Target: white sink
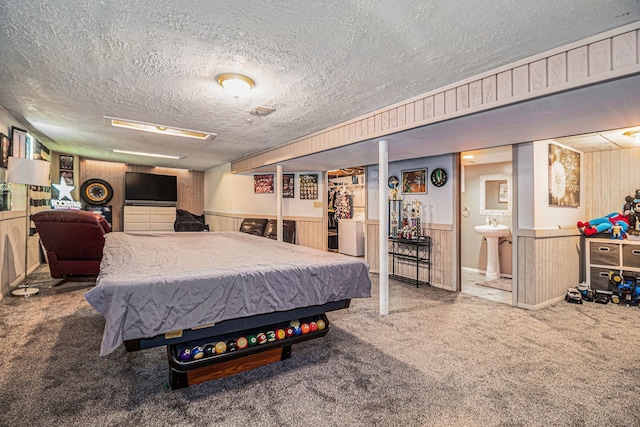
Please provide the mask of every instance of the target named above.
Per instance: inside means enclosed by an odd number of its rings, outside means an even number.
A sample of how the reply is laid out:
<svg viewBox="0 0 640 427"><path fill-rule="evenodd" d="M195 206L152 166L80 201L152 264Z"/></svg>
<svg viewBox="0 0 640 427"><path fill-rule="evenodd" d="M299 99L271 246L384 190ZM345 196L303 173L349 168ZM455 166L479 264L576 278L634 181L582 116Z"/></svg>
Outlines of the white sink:
<svg viewBox="0 0 640 427"><path fill-rule="evenodd" d="M498 239L501 237L507 237L510 233L510 228L504 225L479 225L474 227L475 231L482 236L486 238L487 244L487 264L485 276L486 276L487 280L494 280L500 278L499 256L498 247Z"/></svg>
<svg viewBox="0 0 640 427"><path fill-rule="evenodd" d="M504 225L500 224L495 226L489 225L479 225L474 227L475 231L479 234L486 238L494 237L495 238L508 236L510 233L510 228Z"/></svg>

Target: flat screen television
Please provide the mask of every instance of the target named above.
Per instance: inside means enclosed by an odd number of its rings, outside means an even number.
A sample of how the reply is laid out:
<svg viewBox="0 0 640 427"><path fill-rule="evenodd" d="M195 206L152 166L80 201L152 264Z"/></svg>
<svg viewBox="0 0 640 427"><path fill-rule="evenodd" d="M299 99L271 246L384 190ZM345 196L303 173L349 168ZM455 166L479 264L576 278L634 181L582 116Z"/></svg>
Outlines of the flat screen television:
<svg viewBox="0 0 640 427"><path fill-rule="evenodd" d="M125 204L130 205L163 206L177 206L177 177L175 176L132 172L125 172Z"/></svg>

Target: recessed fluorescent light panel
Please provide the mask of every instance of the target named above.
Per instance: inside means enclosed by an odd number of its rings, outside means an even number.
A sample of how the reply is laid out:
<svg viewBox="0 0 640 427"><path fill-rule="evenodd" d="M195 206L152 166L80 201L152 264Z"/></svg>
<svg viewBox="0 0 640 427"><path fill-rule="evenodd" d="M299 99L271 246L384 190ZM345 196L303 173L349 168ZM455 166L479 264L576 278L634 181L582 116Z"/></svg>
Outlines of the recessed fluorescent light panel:
<svg viewBox="0 0 640 427"><path fill-rule="evenodd" d="M176 155L170 155L151 153L132 151L116 149L111 149L112 153L116 153L133 155L142 156L159 158L172 159L176 159L174 160L186 158L186 156Z"/></svg>
<svg viewBox="0 0 640 427"><path fill-rule="evenodd" d="M111 123L112 126L117 127L166 135L183 137L201 140L213 139L218 135L214 133L208 133L200 131L179 128L171 127L155 124L140 122L113 117L105 116Z"/></svg>

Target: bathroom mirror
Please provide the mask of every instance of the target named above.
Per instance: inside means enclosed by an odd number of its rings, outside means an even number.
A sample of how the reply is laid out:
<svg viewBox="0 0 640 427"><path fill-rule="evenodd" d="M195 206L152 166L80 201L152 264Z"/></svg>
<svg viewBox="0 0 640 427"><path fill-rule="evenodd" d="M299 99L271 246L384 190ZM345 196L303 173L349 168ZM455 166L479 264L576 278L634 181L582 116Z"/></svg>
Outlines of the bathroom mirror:
<svg viewBox="0 0 640 427"><path fill-rule="evenodd" d="M480 192L479 196L480 204L480 215L503 216L511 215L512 204L511 185L510 175L506 174L495 174L491 175L480 175Z"/></svg>

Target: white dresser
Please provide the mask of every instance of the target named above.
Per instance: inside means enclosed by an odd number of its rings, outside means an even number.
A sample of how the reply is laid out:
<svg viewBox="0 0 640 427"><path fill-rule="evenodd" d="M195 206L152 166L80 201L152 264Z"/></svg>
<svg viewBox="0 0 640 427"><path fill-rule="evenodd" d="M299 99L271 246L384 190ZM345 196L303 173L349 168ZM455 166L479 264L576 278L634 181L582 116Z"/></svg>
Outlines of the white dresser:
<svg viewBox="0 0 640 427"><path fill-rule="evenodd" d="M140 206L125 206L123 218L123 232L146 232L169 231L174 231L174 224L176 217L176 207Z"/></svg>
<svg viewBox="0 0 640 427"><path fill-rule="evenodd" d="M620 240L593 238L586 238L586 251L587 281L594 290L609 290L609 272L614 271L628 276L640 273L640 241Z"/></svg>

